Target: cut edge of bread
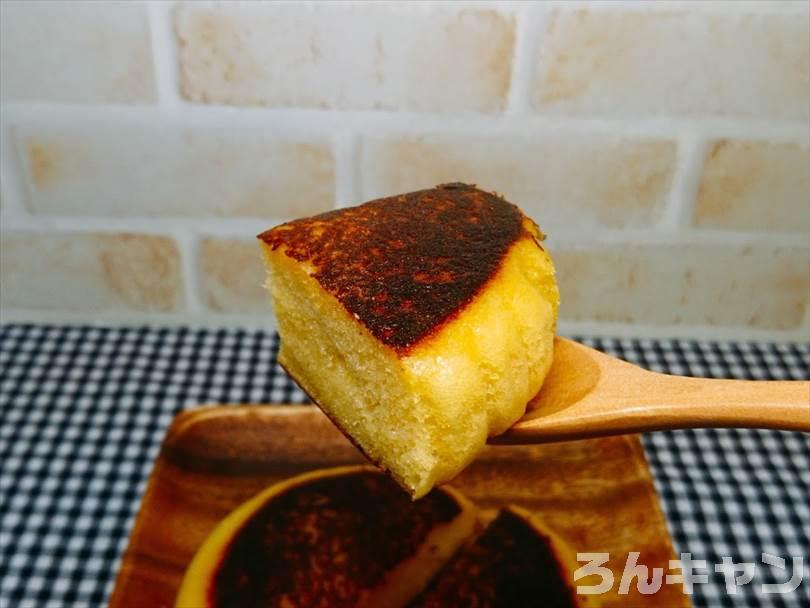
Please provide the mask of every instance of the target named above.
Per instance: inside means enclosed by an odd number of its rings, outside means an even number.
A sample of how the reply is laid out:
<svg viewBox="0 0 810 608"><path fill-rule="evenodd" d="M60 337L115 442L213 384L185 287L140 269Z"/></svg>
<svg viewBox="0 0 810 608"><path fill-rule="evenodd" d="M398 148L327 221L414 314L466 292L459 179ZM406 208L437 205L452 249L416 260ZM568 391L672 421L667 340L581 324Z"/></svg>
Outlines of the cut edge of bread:
<svg viewBox="0 0 810 608"><path fill-rule="evenodd" d="M524 414L528 401L537 393L551 364L559 298L551 258L531 235L514 242L500 268L471 302L437 331L403 355L382 344L310 275L313 269L286 256L282 248L274 250L264 244L271 291L281 337L279 361L297 383L370 460L389 472L415 499L424 495L434 486L450 480L474 459L490 437L506 430Z"/></svg>

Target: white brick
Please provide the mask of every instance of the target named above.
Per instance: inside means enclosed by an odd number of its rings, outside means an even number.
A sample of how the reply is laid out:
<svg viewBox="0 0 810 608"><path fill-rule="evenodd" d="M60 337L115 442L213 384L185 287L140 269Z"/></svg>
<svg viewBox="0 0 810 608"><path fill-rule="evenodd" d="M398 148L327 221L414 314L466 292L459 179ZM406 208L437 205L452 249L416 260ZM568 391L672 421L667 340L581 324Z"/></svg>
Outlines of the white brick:
<svg viewBox="0 0 810 608"><path fill-rule="evenodd" d="M679 113L696 115L743 116L806 121L810 113L810 15L757 14L723 11L712 14L587 10L571 11L561 10L549 15L540 47L534 91L534 105L541 110L622 115Z"/></svg>
<svg viewBox="0 0 810 608"><path fill-rule="evenodd" d="M202 296L207 307L217 312L271 314L270 296L264 286L266 274L262 260L261 247L257 238L243 239L207 237L201 240L199 248L199 266L201 277Z"/></svg>
<svg viewBox="0 0 810 608"><path fill-rule="evenodd" d="M58 233L51 231L3 232L0 238L0 305L19 309L86 312L177 312L183 310L183 280L178 249L172 239L166 237L132 234Z"/></svg>
<svg viewBox="0 0 810 608"><path fill-rule="evenodd" d="M653 225L663 213L676 163L676 146L674 142L663 140L637 140L592 133L554 131L525 135L484 137L449 134L436 134L413 138L368 138L363 145L361 172L364 199L431 187L442 182L462 181L476 184L483 189L498 192L522 208L546 230L561 228L581 229L594 226L617 227Z"/></svg>
<svg viewBox="0 0 810 608"><path fill-rule="evenodd" d="M800 328L805 317L810 296L810 250L805 247L694 245L592 245L585 243L576 247L550 242L549 247L556 266L561 293L560 315L565 320L702 326L739 327L768 330L791 330Z"/></svg>
<svg viewBox="0 0 810 608"><path fill-rule="evenodd" d="M334 199L334 170L330 144L325 141L297 141L277 140L264 135L260 129L232 128L195 128L166 125L130 125L114 126L86 124L69 126L25 126L19 130L17 142L28 172L31 209L35 214L121 216L226 216L288 218L312 214L332 208Z"/></svg>
<svg viewBox="0 0 810 608"><path fill-rule="evenodd" d="M705 165L695 210L695 225L703 227L751 231L797 232L806 235L810 234L810 149L806 143L777 143L761 141L722 140L712 143Z"/></svg>
<svg viewBox="0 0 810 608"><path fill-rule="evenodd" d="M49 101L138 103L156 101L156 92L149 31L143 2L125 1L90 2L14 1L3 0L0 5L0 95L3 100L36 100Z"/></svg>
<svg viewBox="0 0 810 608"><path fill-rule="evenodd" d="M424 4L322 3L259 3L211 8L187 4L178 9L176 24L179 41L183 93L189 100L224 104L286 106L350 109L380 109L449 112L456 111L498 111L504 107L509 85L515 33L514 18L492 10L461 10L435 9Z"/></svg>

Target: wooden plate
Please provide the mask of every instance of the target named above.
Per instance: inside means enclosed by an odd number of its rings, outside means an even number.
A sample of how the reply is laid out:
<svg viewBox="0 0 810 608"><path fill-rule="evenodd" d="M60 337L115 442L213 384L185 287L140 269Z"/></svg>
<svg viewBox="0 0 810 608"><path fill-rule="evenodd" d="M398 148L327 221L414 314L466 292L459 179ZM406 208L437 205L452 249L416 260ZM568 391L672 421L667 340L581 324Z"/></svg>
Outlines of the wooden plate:
<svg viewBox="0 0 810 608"><path fill-rule="evenodd" d="M212 528L232 509L273 482L316 468L364 462L363 457L320 411L311 406L209 406L183 412L172 423L148 483L147 489L119 572L110 608L154 608L172 605L187 564ZM633 583L629 596L617 594L627 553L640 551L639 563L669 571L667 562L675 556L638 436L626 436L556 444L529 446L491 446L451 484L485 508L514 503L536 513L561 533L578 552L608 552L612 558L606 565L614 572L615 582L605 606L689 607L690 603L678 585L663 585L655 595L641 595Z"/></svg>

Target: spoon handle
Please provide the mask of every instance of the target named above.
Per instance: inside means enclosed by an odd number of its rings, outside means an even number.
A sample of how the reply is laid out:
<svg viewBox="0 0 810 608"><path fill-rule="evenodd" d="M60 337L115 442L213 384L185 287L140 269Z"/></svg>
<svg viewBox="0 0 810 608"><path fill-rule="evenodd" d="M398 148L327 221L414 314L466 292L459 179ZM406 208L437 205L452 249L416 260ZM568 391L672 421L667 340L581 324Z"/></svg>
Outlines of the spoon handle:
<svg viewBox="0 0 810 608"><path fill-rule="evenodd" d="M509 444L544 443L632 433L691 428L759 428L810 432L810 381L751 381L708 379L672 376L650 372L627 366L625 375L606 390L595 391L567 407L531 410L525 419L518 422L503 435L491 439L490 443Z"/></svg>
<svg viewBox="0 0 810 608"><path fill-rule="evenodd" d="M652 374L650 381L655 401L648 406L659 420L660 428L709 427L737 427L779 429L810 432L810 382L800 381L756 381L705 379Z"/></svg>

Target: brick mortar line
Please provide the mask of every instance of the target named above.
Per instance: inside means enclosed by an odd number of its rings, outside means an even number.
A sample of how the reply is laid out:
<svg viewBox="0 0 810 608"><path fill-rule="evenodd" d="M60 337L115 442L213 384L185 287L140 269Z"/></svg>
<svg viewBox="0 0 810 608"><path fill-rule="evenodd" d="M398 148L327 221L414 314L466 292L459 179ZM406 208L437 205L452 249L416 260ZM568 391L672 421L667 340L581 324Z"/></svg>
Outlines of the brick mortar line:
<svg viewBox="0 0 810 608"><path fill-rule="evenodd" d="M175 38L173 30L172 14L175 6L174 2L162 0L149 0L146 5L147 18L150 35L152 61L155 72L155 78L159 105L166 109L181 110L183 101L179 91L179 78L178 57Z"/></svg>
<svg viewBox="0 0 810 608"><path fill-rule="evenodd" d="M659 228L668 231L681 231L691 227L696 200L703 171L708 139L693 132L685 132L678 141L676 168L673 176L669 194Z"/></svg>
<svg viewBox="0 0 810 608"><path fill-rule="evenodd" d="M649 0L643 3L636 0L545 0L544 4L550 10L558 10L569 13L585 9L599 13L659 13L686 12L697 15L729 15L735 18L742 15L806 15L809 7L801 0L795 0L790 4L782 4L765 0L725 0L721 2L686 0ZM493 5L496 9L498 4Z"/></svg>
<svg viewBox="0 0 810 608"><path fill-rule="evenodd" d="M542 14L539 6L532 3L524 6L512 13L515 20L515 40L512 57L512 67L510 75L510 85L506 101L504 115L509 116L524 115L531 110L531 84L538 43L540 37L539 33L542 25Z"/></svg>
<svg viewBox="0 0 810 608"><path fill-rule="evenodd" d="M619 245L662 246L692 245L697 246L707 245L730 246L779 246L801 248L810 248L810 237L801 233L763 232L741 232L691 228L672 231L657 229L595 229L578 231L573 229L559 230L550 227L547 231L549 246L553 253L553 247L559 244L569 248L587 251L596 247Z"/></svg>
<svg viewBox="0 0 810 608"><path fill-rule="evenodd" d="M285 220L281 218L229 218L207 217L120 217L76 216L72 217L43 215L37 216L28 215L23 217L9 217L8 222L3 224L3 231L27 231L46 230L68 232L97 232L106 233L127 232L174 236L186 231L190 234L236 236L247 234L254 236L260 231L278 224Z"/></svg>
<svg viewBox="0 0 810 608"><path fill-rule="evenodd" d="M3 309L0 313L0 323L28 322L51 323L86 323L97 326L110 324L117 325L180 326L220 328L224 327L275 330L275 321L268 302L267 314L215 313L206 309L199 313L91 312L48 311L29 309ZM809 336L804 329L792 330L754 330L746 328L727 326L716 326L628 324L588 321L578 321L560 320L557 332L563 335L578 335L632 338L663 339L667 338L684 339L773 341L783 343L805 343Z"/></svg>
<svg viewBox="0 0 810 608"><path fill-rule="evenodd" d="M18 156L12 132L14 127L13 123L7 119L4 112L0 112L0 177L1 175L0 186L2 198L2 226L6 225L8 221L13 221L17 218L31 216L26 204L28 186L26 182L27 171L23 165L23 160Z"/></svg>
<svg viewBox="0 0 810 608"><path fill-rule="evenodd" d="M334 160L335 174L335 198L334 202L335 208L339 208L356 204L360 202L361 190L359 171L360 162L359 157L359 138L356 133L348 131L340 131L334 134L332 147Z"/></svg>
<svg viewBox="0 0 810 608"><path fill-rule="evenodd" d="M439 132L471 135L520 135L532 130L578 131L617 134L631 138L646 137L666 137L674 139L687 128L709 138L806 140L810 133L808 122L736 117L689 116L678 115L664 116L641 115L629 116L583 115L533 112L517 114L488 114L482 113L444 114L362 110L326 110L303 108L285 108L185 104L178 110L157 105L67 104L32 102L5 102L2 107L8 124L32 124L57 127L78 125L131 126L159 125L195 128L214 127L263 127L270 137L324 137L338 129L355 132L360 135L371 133L387 136Z"/></svg>
<svg viewBox="0 0 810 608"><path fill-rule="evenodd" d="M547 5L553 9L561 9L567 12L574 12L584 8L597 12L627 12L668 13L674 11L688 10L692 14L730 14L735 16L748 14L757 15L803 15L807 13L807 7L801 0L797 0L789 5L783 5L765 0L756 1L744 0L716 2L697 2L693 0L649 0L643 3L636 0L548 0Z"/></svg>
<svg viewBox="0 0 810 608"><path fill-rule="evenodd" d="M107 218L88 216L77 217L37 216L13 217L5 217L1 232L34 232L38 231L70 233L132 233L169 236L180 238L184 233L196 238L207 236L250 239L260 232L289 219L281 218L155 217L127 217ZM777 246L803 249L810 248L810 239L802 233L764 232L741 232L691 228L678 230L646 229L591 228L582 230L549 227L545 230L549 236L548 245L551 250L558 246L568 249L586 250L616 246L698 246L707 245L728 246Z"/></svg>
<svg viewBox="0 0 810 608"><path fill-rule="evenodd" d="M181 259L181 263L185 301L188 312L192 314L200 314L206 310L202 289L202 273L199 263L199 235L187 230L175 231L173 236L178 248Z"/></svg>
<svg viewBox="0 0 810 608"><path fill-rule="evenodd" d="M620 12L667 13L686 10L694 14L730 14L735 16L743 14L762 15L802 15L807 13L807 8L801 0L795 0L790 4L773 3L767 0L753 0L713 2L695 2L695 0L655 0L644 2L636 0L545 0L544 3L549 9L570 12L586 9L596 12ZM418 2L424 5L420 10L428 11L435 9L458 11L467 9L494 10L505 13L520 9L526 5L525 0L435 0L431 2ZM229 7L220 0L195 0L195 5L229 12ZM341 0L331 0L327 2L311 0L303 4L341 4ZM234 1L231 6L251 6L252 0Z"/></svg>
<svg viewBox="0 0 810 608"><path fill-rule="evenodd" d="M189 314L188 312L172 313L138 312L86 312L48 311L28 309L3 309L0 313L0 322L5 323L21 322L62 323L87 323L93 325L104 325L108 324L127 325L213 327L263 327L271 330L275 330L275 320L268 300L268 315L242 314L219 314L205 310L198 314Z"/></svg>
<svg viewBox="0 0 810 608"><path fill-rule="evenodd" d="M638 323L627 324L595 321L581 321L559 320L557 332L563 335L606 336L658 339L674 338L678 339L733 340L771 341L780 342L806 342L807 334L800 328L792 330L768 330L729 326L669 325L658 325Z"/></svg>

